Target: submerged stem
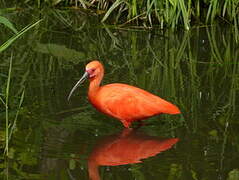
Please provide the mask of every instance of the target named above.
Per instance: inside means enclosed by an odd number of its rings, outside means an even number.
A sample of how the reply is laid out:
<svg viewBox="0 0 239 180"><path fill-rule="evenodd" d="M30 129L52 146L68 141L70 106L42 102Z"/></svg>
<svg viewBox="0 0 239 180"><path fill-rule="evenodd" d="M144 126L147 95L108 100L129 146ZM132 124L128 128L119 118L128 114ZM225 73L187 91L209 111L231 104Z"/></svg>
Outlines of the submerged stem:
<svg viewBox="0 0 239 180"><path fill-rule="evenodd" d="M6 98L5 109L5 115L6 113L5 118L6 122L5 122L6 124L5 129L6 127L5 136L5 148L4 152L8 157L8 152L9 138L9 134L8 130L9 126L9 115L8 108L9 102L8 104L9 100L9 95L10 83L11 79L12 65L12 55L11 55L9 67L8 76L6 91L6 96L5 94Z"/></svg>

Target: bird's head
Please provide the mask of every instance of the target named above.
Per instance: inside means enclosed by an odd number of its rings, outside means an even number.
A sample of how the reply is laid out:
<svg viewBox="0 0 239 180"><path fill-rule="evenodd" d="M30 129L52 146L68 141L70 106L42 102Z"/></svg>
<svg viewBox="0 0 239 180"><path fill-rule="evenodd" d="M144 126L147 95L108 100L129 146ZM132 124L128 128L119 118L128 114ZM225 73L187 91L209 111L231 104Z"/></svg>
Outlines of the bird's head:
<svg viewBox="0 0 239 180"><path fill-rule="evenodd" d="M95 79L97 77L102 74L103 74L104 71L103 66L99 61L95 60L93 61L92 61L86 65L85 72L86 73L88 74L88 78L91 80Z"/></svg>
<svg viewBox="0 0 239 180"><path fill-rule="evenodd" d="M85 72L78 82L75 85L72 89L68 97L68 101L75 90L76 90L79 85L83 83L86 79L90 79L90 81L92 81L96 79L101 80L102 78L104 73L104 69L102 64L98 61L96 60L94 60L92 61L86 65Z"/></svg>

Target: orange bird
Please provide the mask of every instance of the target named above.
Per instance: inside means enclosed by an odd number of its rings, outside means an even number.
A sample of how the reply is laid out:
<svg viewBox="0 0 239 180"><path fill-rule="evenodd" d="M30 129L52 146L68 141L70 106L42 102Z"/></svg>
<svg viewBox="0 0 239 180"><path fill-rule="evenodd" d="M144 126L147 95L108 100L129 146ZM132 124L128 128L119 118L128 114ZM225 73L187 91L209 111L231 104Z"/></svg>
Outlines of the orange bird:
<svg viewBox="0 0 239 180"><path fill-rule="evenodd" d="M129 128L132 122L137 121L143 120L150 117L163 113L172 114L179 114L180 110L176 106L165 100L159 97L139 88L125 84L119 83L108 84L100 87L100 84L104 75L104 67L99 61L95 60L86 65L85 72L81 78L72 89L68 97L68 101L72 94L81 83L87 78L89 78L90 82L88 93L88 97L91 104L98 110L103 113L111 116L121 121L126 128Z"/></svg>
<svg viewBox="0 0 239 180"><path fill-rule="evenodd" d="M149 158L169 149L180 140L177 138L162 139L157 137L147 135L130 128L125 128L121 133L114 135L108 136L102 139L94 148L88 159L88 169L90 180L100 180L100 176L98 170L99 166L113 166L124 165L128 164L141 163L143 159Z"/></svg>

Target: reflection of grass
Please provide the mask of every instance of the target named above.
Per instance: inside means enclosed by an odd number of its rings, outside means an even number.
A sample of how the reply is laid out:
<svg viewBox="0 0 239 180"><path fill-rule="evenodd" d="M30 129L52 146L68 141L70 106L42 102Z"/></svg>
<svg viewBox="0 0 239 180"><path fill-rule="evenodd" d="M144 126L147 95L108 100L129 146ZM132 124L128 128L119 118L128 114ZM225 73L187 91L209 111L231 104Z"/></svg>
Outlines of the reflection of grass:
<svg viewBox="0 0 239 180"><path fill-rule="evenodd" d="M5 99L5 103L3 99L3 98L0 97L1 102L2 102L5 108L5 147L4 154L5 152L8 157L9 144L12 134L16 127L16 123L18 118L19 111L21 107L23 101L24 95L24 91L23 91L21 96L20 101L16 110L17 110L14 120L11 122L10 123L9 114L9 102L10 98L9 94L10 90L10 85L12 73L12 60L13 54L10 59L10 61L7 79L6 88L4 97ZM20 31L18 33L17 31L14 27L11 22L7 20L7 19L0 16L0 22L2 22L5 26L9 28L15 32L15 35L3 44L0 47L0 53L1 53L9 47L14 41L20 37L26 32L38 24L41 20L40 20L35 23L31 25L27 26Z"/></svg>
<svg viewBox="0 0 239 180"><path fill-rule="evenodd" d="M18 117L20 109L22 105L24 97L24 89L20 98L20 101L16 110L16 114L14 119L12 120L14 121L10 121L9 116L9 102L10 96L9 96L11 80L12 72L12 58L11 56L9 67L8 76L5 94L5 102L4 102L1 97L1 100L5 107L5 149L4 151L8 157L9 143L9 142L13 133L14 129L15 130Z"/></svg>
<svg viewBox="0 0 239 180"><path fill-rule="evenodd" d="M26 32L31 29L35 26L41 22L41 20L40 20L35 23L31 25L29 25L27 26L17 33L3 44L0 46L0 53L10 46L12 43L20 37Z"/></svg>
<svg viewBox="0 0 239 180"><path fill-rule="evenodd" d="M5 109L6 117L5 115L6 120L5 129L6 134L5 135L5 151L8 157L8 152L9 136L9 132L8 134L9 126L9 111L8 113L9 101L8 103L9 99L9 94L10 82L11 78L12 66L12 58L11 56L10 62L8 75L7 84L5 98L6 99L5 102L6 100L5 105Z"/></svg>

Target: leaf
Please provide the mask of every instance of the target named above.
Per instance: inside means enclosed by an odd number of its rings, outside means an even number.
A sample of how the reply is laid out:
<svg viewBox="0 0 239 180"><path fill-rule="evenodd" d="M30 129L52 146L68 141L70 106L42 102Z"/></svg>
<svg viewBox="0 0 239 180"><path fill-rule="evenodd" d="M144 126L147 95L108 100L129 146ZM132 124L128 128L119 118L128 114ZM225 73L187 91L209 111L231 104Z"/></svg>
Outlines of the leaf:
<svg viewBox="0 0 239 180"><path fill-rule="evenodd" d="M231 172L230 170L227 180L239 180L239 169L233 169Z"/></svg>
<svg viewBox="0 0 239 180"><path fill-rule="evenodd" d="M8 158L13 159L14 159L15 153L16 150L14 148L10 148L8 156Z"/></svg>
<svg viewBox="0 0 239 180"><path fill-rule="evenodd" d="M5 140L5 131L0 131L0 142L6 141ZM1 143L0 148L2 144L3 143Z"/></svg>
<svg viewBox="0 0 239 180"><path fill-rule="evenodd" d="M12 23L6 18L2 16L0 16L0 23L4 24L4 25L10 29L16 34L19 32L17 30Z"/></svg>
<svg viewBox="0 0 239 180"><path fill-rule="evenodd" d="M169 174L167 179L169 180L180 179L181 179L182 175L182 165L180 164L171 164Z"/></svg>
<svg viewBox="0 0 239 180"><path fill-rule="evenodd" d="M176 7L176 6L178 2L178 0L169 0L170 4L174 7Z"/></svg>
<svg viewBox="0 0 239 180"><path fill-rule="evenodd" d="M209 135L214 137L218 137L218 133L217 130L211 130L209 133Z"/></svg>
<svg viewBox="0 0 239 180"><path fill-rule="evenodd" d="M0 97L0 101L2 102L5 107L6 105L3 99Z"/></svg>
<svg viewBox="0 0 239 180"><path fill-rule="evenodd" d="M120 4L124 2L123 0L116 0L109 9L106 13L102 20L100 21L103 22L104 22L112 12L115 8L117 8Z"/></svg>
<svg viewBox="0 0 239 180"><path fill-rule="evenodd" d="M13 124L10 130L9 138L9 142L10 140L13 132L16 128L16 124L20 110L21 107L24 99L25 91L26 90L23 90L20 101L18 105L18 108L14 119Z"/></svg>
<svg viewBox="0 0 239 180"><path fill-rule="evenodd" d="M43 20L40 20L31 25L29 25L24 28L19 32L12 37L3 44L0 46L0 53L9 47L14 41L20 37L26 32L35 26Z"/></svg>
<svg viewBox="0 0 239 180"><path fill-rule="evenodd" d="M64 45L52 44L49 43L49 44L38 43L34 49L35 51L47 54L50 54L56 57L59 57L76 62L79 62L80 59L84 60L85 58L85 54L81 52L79 52L73 49L68 48Z"/></svg>
<svg viewBox="0 0 239 180"><path fill-rule="evenodd" d="M189 21L188 12L187 12L184 0L179 0L179 3L182 13L184 24L186 30L189 30Z"/></svg>
<svg viewBox="0 0 239 180"><path fill-rule="evenodd" d="M52 5L56 5L60 3L62 0L52 0Z"/></svg>
<svg viewBox="0 0 239 180"><path fill-rule="evenodd" d="M74 170L76 167L76 161L74 159L70 159L69 162L69 168L70 170Z"/></svg>
<svg viewBox="0 0 239 180"><path fill-rule="evenodd" d="M22 166L23 165L27 165L32 166L37 164L37 160L35 156L32 155L34 154L27 152L23 152L19 154L18 160L21 161Z"/></svg>

